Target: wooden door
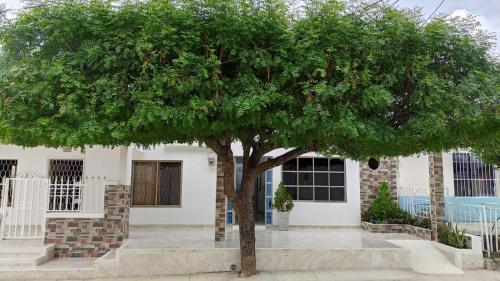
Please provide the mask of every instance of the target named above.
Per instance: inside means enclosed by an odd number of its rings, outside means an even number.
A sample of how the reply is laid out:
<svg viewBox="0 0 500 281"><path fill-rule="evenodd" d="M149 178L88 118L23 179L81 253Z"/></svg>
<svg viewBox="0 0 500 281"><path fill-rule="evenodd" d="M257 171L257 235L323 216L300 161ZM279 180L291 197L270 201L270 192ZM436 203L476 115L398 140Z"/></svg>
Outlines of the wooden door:
<svg viewBox="0 0 500 281"><path fill-rule="evenodd" d="M134 162L133 175L133 192L132 205L156 205L157 169L157 162Z"/></svg>

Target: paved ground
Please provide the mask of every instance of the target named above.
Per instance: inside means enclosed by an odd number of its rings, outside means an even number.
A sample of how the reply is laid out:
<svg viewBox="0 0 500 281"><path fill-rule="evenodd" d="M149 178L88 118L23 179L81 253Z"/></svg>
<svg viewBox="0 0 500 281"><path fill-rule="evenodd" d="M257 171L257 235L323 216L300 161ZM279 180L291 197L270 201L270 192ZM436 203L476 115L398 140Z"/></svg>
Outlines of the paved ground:
<svg viewBox="0 0 500 281"><path fill-rule="evenodd" d="M231 280L245 281L333 281L337 280L342 281L377 281L388 280L392 281L396 280L407 281L432 281L430 280L443 281L500 281L500 271L489 271L485 270L469 271L462 275L450 275L420 274L408 271L388 270L376 270L372 271L332 271L302 272L262 272L250 278L239 278L236 273L225 273L199 274L179 276L162 276L151 278L132 278L92 279L92 281L187 281L233 281Z"/></svg>
<svg viewBox="0 0 500 281"><path fill-rule="evenodd" d="M420 238L415 236L403 233L373 233L365 231L360 228L336 227L320 228L322 227L292 228L288 231L280 231L276 229L267 229L261 226L257 226L256 233L256 248L280 248L303 249L356 249L379 248L397 248L394 244L387 242L387 240L415 240ZM129 242L126 247L129 248L239 248L239 232L230 228L226 230L226 237L224 241L215 242L213 237L214 233L214 229L210 227L201 228L197 227L144 226L131 226L130 231Z"/></svg>

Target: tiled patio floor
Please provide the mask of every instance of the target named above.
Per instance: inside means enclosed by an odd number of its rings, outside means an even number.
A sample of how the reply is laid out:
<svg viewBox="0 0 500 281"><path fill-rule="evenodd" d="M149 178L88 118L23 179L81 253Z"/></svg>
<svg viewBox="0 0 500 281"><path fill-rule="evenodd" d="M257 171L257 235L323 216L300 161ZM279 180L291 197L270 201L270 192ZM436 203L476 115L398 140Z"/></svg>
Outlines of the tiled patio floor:
<svg viewBox="0 0 500 281"><path fill-rule="evenodd" d="M394 244L388 242L385 240L403 240L407 239L418 240L419 238L415 236L407 234L394 234L372 233L363 230L359 228L293 228L288 231L281 231L274 229L268 229L258 228L256 231L256 248L263 248L298 249L353 249L376 248L397 248ZM129 248L239 248L239 234L237 230L230 230L226 231L226 241L214 242L214 229L209 227L180 227L158 226L132 226L130 233L130 241L126 247Z"/></svg>

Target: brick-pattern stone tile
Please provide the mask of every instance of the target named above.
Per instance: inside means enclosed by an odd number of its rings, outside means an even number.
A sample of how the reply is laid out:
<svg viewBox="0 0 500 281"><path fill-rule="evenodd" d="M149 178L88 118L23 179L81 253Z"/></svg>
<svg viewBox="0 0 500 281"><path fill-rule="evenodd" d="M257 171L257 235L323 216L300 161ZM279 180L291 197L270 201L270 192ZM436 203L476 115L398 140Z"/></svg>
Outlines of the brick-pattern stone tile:
<svg viewBox="0 0 500 281"><path fill-rule="evenodd" d="M444 196L445 198L444 189L443 162L442 153L429 154L429 181L430 189L431 219L432 239L437 241L437 231L439 227L445 223L445 205Z"/></svg>
<svg viewBox="0 0 500 281"><path fill-rule="evenodd" d="M381 158L379 161L379 167L375 170L370 169L367 162L360 162L360 190L361 208L361 212L366 211L371 205L379 190L379 182L386 181L389 185L389 187L394 200L397 200L397 186L398 164L398 160L395 158Z"/></svg>
<svg viewBox="0 0 500 281"><path fill-rule="evenodd" d="M217 172L216 195L216 201L215 224L215 241L221 241L225 239L225 229L226 207L226 197L224 191L224 169L223 162L218 160L217 163Z"/></svg>
<svg viewBox="0 0 500 281"><path fill-rule="evenodd" d="M405 224L374 224L366 222L362 222L361 225L362 229L375 233L404 233L411 234L416 236L427 240L431 240L432 234L432 230L423 228Z"/></svg>
<svg viewBox="0 0 500 281"><path fill-rule="evenodd" d="M104 218L47 218L46 223L44 243L48 244L52 243L56 244L55 249L55 257L98 257L103 255L110 250L116 248L120 247L129 234L129 219L131 196L129 186L119 185L105 186L105 194L104 205L105 213Z"/></svg>

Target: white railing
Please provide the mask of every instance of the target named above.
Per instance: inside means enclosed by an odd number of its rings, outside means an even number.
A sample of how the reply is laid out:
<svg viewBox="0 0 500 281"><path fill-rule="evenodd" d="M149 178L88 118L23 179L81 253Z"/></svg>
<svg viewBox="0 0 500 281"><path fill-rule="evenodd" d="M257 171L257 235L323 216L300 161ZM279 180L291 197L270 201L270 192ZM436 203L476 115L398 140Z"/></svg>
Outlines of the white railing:
<svg viewBox="0 0 500 281"><path fill-rule="evenodd" d="M56 179L40 178L4 178L0 186L1 190L0 211L0 233L2 238L39 238L43 237L46 216L65 218L70 217L89 218L104 217L104 201L106 180L99 178L80 178L60 178Z"/></svg>
<svg viewBox="0 0 500 281"><path fill-rule="evenodd" d="M412 215L413 217L426 219L430 219L431 208L429 192L427 188L403 187L398 187L398 202L400 209L406 211Z"/></svg>
<svg viewBox="0 0 500 281"><path fill-rule="evenodd" d="M104 213L104 193L105 179L97 178L84 178L80 179L62 178L52 178L49 183L48 205L47 210L48 213Z"/></svg>
<svg viewBox="0 0 500 281"><path fill-rule="evenodd" d="M452 223L453 226L457 226L459 230L471 235L480 236L482 243L483 250L486 252L489 258L493 252L500 252L500 237L499 235L500 229L499 225L500 221L500 204L494 204L484 203L477 205L458 203L451 202L447 199L446 204L446 215L447 221Z"/></svg>
<svg viewBox="0 0 500 281"><path fill-rule="evenodd" d="M16 238L20 239L43 238L45 223L45 215L47 200L47 195L48 179L21 179L7 178L3 179L1 196L0 211L0 230L1 238Z"/></svg>

